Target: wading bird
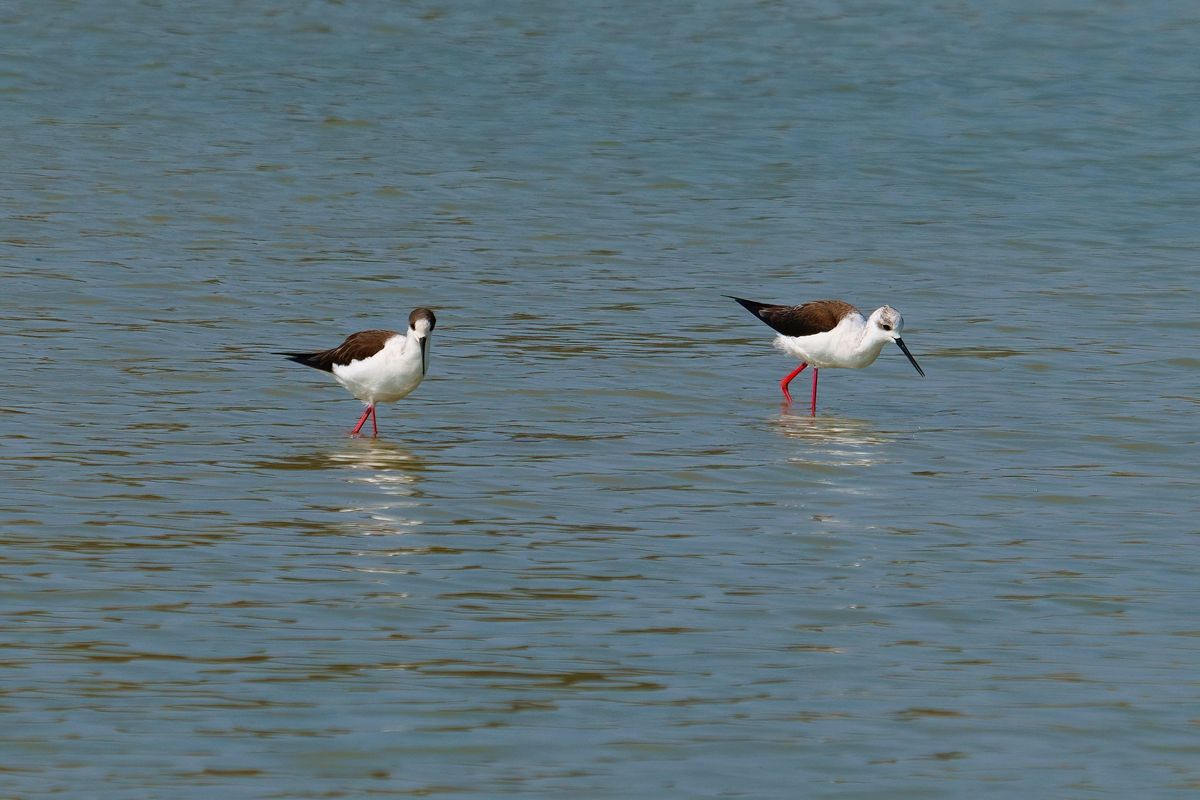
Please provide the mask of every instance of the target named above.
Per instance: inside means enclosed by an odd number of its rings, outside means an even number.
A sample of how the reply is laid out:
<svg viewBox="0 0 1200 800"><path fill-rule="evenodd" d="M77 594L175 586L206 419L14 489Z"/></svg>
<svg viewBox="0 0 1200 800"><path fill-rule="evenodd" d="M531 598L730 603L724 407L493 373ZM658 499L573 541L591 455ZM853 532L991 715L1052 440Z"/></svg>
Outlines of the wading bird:
<svg viewBox="0 0 1200 800"><path fill-rule="evenodd" d="M878 308L865 319L857 307L839 300L817 300L794 306L771 305L729 296L778 333L774 343L777 348L801 361L800 365L780 381L780 387L788 403L792 401L787 385L808 366L813 366L811 413L816 413L818 368L864 368L875 361L886 343L894 341L923 378L925 374L900 337L904 321L899 312L889 306Z"/></svg>
<svg viewBox="0 0 1200 800"><path fill-rule="evenodd" d="M435 314L427 308L416 308L410 313L408 330L404 334L391 330L367 330L351 334L336 348L310 353L276 353L304 365L329 372L355 397L367 406L350 435L358 436L369 416L372 421L374 435L379 435L375 412L377 403L395 402L415 390L427 372L430 336L436 324Z"/></svg>

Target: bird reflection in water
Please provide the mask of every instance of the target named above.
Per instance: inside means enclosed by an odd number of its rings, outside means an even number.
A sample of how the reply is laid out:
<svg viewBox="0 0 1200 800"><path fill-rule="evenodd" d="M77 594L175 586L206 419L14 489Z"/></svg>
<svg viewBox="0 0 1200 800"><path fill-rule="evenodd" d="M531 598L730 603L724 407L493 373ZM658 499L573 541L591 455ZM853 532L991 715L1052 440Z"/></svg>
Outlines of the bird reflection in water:
<svg viewBox="0 0 1200 800"><path fill-rule="evenodd" d="M423 522L415 517L416 509L423 505L419 486L426 468L424 460L410 451L391 442L373 439L347 439L343 446L326 454L328 470L341 470L340 477L347 482L371 487L371 500L362 504L342 507L339 511L348 516L341 526L346 533L364 537L390 537L386 541L381 539L377 546L363 545L352 550L357 561L349 568L357 572L380 574L407 574L411 571L407 563L391 561L395 556L408 556L425 548L398 545L398 538L413 533ZM406 596L404 592L397 592L396 597Z"/></svg>
<svg viewBox="0 0 1200 800"><path fill-rule="evenodd" d="M397 509L410 509L419 505L419 484L425 465L422 459L410 451L393 443L376 439L349 441L336 451L326 454L330 468L345 467L351 471L346 478L347 482L371 485L383 495L378 503L341 509L347 513L366 512L372 521L381 523L379 530L364 531L367 535L402 533L401 529L420 524L420 521L396 516Z"/></svg>
<svg viewBox="0 0 1200 800"><path fill-rule="evenodd" d="M327 507L335 507L343 514L365 515L365 519L355 525L360 535L395 535L403 533L422 522L411 518L412 509L422 504L419 486L427 467L423 458L396 444L380 439L350 439L336 448L289 456L284 459L258 465L262 467L323 473L321 484L330 488L341 482L369 486L373 489L364 497L364 492L328 491L314 495L310 498ZM343 505L351 497L368 502L355 505Z"/></svg>
<svg viewBox="0 0 1200 800"><path fill-rule="evenodd" d="M894 432L879 430L872 421L852 418L831 416L815 417L809 415L795 414L786 410L769 420L772 427L787 438L804 441L808 446L802 454L798 454L791 460L807 463L821 463L836 466L870 466L881 463L886 459L881 447L895 440Z"/></svg>

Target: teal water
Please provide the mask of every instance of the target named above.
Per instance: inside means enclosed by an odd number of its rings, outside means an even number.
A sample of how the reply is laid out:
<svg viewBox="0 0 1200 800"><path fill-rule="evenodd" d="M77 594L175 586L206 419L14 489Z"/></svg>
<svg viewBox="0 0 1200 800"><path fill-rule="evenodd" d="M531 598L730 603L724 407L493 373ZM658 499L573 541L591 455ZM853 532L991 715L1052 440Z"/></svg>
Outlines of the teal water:
<svg viewBox="0 0 1200 800"><path fill-rule="evenodd" d="M1197 593L1197 241L1200 15L1183 3L960 3L917 9L901 3L382 3L10 3L0 13L3 158L0 443L0 793L7 797L822 797L1192 797L1200 783ZM781 408L776 381L795 365L770 348L770 332L721 294L785 303L825 297L900 308L924 381L893 347L868 371L822 371L819 415ZM381 410L378 441L344 438L360 409L334 382L263 352L329 346L354 329L400 326L417 304L438 311L429 378L411 398Z"/></svg>

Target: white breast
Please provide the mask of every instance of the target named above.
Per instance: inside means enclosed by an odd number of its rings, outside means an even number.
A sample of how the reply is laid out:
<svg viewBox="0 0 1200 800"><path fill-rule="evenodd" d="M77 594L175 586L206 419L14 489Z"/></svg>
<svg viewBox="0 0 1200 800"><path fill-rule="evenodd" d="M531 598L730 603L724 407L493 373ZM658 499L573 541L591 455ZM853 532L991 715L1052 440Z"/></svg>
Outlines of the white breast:
<svg viewBox="0 0 1200 800"><path fill-rule="evenodd" d="M860 314L849 314L841 320L837 326L827 332L801 337L776 336L775 347L815 368L862 368L870 365L877 359L883 347L884 341L865 341L866 322Z"/></svg>
<svg viewBox="0 0 1200 800"><path fill-rule="evenodd" d="M339 382L358 399L366 403L393 402L411 393L423 379L420 346L415 337L397 335L390 338L379 352L368 358L333 367L333 373Z"/></svg>

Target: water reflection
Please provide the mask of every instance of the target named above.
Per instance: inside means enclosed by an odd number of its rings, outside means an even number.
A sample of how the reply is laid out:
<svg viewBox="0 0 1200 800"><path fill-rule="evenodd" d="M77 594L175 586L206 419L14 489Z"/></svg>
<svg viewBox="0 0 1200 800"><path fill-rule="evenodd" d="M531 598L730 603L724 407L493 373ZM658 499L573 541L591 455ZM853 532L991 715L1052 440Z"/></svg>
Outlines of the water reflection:
<svg viewBox="0 0 1200 800"><path fill-rule="evenodd" d="M255 464L259 469L308 471L328 474L323 483L338 481L371 487L371 492L333 492L325 494L341 497L343 502L333 509L341 513L363 515L364 519L356 524L363 535L395 534L422 522L412 518L412 509L421 505L420 484L427 469L425 459L407 449L389 441L365 439L347 439L334 446L311 452L295 453Z"/></svg>
<svg viewBox="0 0 1200 800"><path fill-rule="evenodd" d="M412 570L408 562L390 563L396 556L408 556L423 549L420 545L402 545L397 538L413 533L423 522L416 511L422 504L419 486L426 468L424 460L409 450L394 443L373 439L348 439L324 453L325 469L333 471L346 483L370 487L370 492L349 492L346 500L354 500L336 509L344 516L340 527L345 534L356 537L387 537L374 545L362 544L351 551L357 562L346 567L360 573L403 575L411 574ZM407 591L396 590L374 594L395 600L408 597Z"/></svg>
<svg viewBox="0 0 1200 800"><path fill-rule="evenodd" d="M398 535L422 522L412 518L412 510L421 504L419 486L425 467L423 459L407 449L394 443L375 439L348 439L335 450L326 453L328 469L342 468L351 470L342 477L348 482L368 485L377 490L373 495L376 499L369 503L341 508L344 513L364 513L366 518L361 524L363 535Z"/></svg>
<svg viewBox="0 0 1200 800"><path fill-rule="evenodd" d="M842 466L869 466L881 463L885 460L880 451L880 446L890 443L894 438L894 434L878 429L872 421L838 416L814 416L784 409L779 415L770 419L769 424L785 437L802 441L808 446L802 453L798 453L790 460L808 463L814 462Z"/></svg>
<svg viewBox="0 0 1200 800"><path fill-rule="evenodd" d="M425 468L424 458L393 442L377 439L348 439L337 449L326 453L330 466L347 466L353 469L387 473L399 473L406 477L408 483L416 483Z"/></svg>
<svg viewBox="0 0 1200 800"><path fill-rule="evenodd" d="M292 453L275 459L258 462L255 466L263 469L324 471L347 467L368 470L397 470L415 476L425 470L424 460L407 449L388 441L368 438L348 439L341 445L309 453Z"/></svg>

